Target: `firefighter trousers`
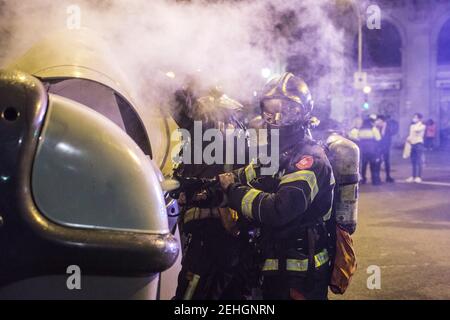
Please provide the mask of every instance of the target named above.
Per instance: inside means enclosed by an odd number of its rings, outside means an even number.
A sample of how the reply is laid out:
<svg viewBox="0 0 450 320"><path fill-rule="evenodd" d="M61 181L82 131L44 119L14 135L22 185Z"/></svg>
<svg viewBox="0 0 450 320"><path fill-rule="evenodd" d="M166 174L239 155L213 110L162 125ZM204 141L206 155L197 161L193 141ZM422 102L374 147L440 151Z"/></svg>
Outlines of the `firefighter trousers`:
<svg viewBox="0 0 450 320"><path fill-rule="evenodd" d="M331 269L329 265L325 264L313 272L299 272L296 274L289 272L284 272L278 275L268 275L264 276L263 284L262 288L264 300L327 300Z"/></svg>
<svg viewBox="0 0 450 320"><path fill-rule="evenodd" d="M183 254L182 269L178 277L178 283L175 300L215 300L224 299L224 293L228 299L239 299L239 293L234 294L230 287L239 258L239 244L238 240L226 232L219 220L215 219L210 221L194 221L193 223L200 225L200 229L189 233L189 241Z"/></svg>

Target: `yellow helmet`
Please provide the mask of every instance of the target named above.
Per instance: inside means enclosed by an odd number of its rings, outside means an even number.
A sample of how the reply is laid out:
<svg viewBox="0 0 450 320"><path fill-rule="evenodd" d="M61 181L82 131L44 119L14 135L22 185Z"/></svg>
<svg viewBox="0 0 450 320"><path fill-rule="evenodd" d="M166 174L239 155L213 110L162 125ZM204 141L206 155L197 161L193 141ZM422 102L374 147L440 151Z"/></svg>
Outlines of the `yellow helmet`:
<svg viewBox="0 0 450 320"><path fill-rule="evenodd" d="M310 119L313 108L313 102L311 94L307 85L302 78L298 77L291 73L286 73L278 77L271 79L265 86L262 91L261 106L263 113L263 117L265 121L272 125L285 126L306 122ZM274 114L264 111L264 102L268 100L280 100L284 101L281 112Z"/></svg>
<svg viewBox="0 0 450 320"><path fill-rule="evenodd" d="M201 97L197 99L197 106L195 111L197 115L200 115L201 120L211 123L215 123L220 125L220 123L232 125L232 126L237 127L241 125L237 123L242 115L244 108L242 104L223 93L218 91L212 91L207 95Z"/></svg>

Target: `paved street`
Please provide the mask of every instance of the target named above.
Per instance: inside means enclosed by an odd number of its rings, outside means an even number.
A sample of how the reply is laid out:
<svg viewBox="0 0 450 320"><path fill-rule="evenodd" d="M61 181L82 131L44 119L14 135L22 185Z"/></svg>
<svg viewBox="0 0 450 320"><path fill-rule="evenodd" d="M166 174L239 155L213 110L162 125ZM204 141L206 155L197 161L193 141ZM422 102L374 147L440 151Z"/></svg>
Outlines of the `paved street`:
<svg viewBox="0 0 450 320"><path fill-rule="evenodd" d="M450 299L450 153L436 152L427 155L426 164L424 171L424 181L431 184L409 184L401 182L410 175L410 162L400 158L400 151L395 151L394 156L394 168L393 177L397 179L397 183L379 186L365 185L361 187L361 192L358 229L354 237L359 262L358 271L348 292L342 297L329 296L333 299ZM372 265L381 267L381 290L368 290L367 285L367 268Z"/></svg>

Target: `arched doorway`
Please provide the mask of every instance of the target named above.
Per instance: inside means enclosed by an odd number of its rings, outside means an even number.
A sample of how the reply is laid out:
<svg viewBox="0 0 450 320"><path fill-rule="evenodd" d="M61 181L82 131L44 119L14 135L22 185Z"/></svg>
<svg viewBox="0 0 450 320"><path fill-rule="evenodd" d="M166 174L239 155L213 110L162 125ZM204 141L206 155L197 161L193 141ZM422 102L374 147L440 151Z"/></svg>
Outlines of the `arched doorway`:
<svg viewBox="0 0 450 320"><path fill-rule="evenodd" d="M438 36L438 47L437 64L440 65L449 65L450 67L450 19L448 19L444 24L441 29Z"/></svg>
<svg viewBox="0 0 450 320"><path fill-rule="evenodd" d="M450 79L448 75L450 71L450 19L448 19L440 29L437 40L437 55L436 59L437 69L437 81L436 83L439 97L438 104L440 135L440 142L442 146L450 147Z"/></svg>
<svg viewBox="0 0 450 320"><path fill-rule="evenodd" d="M401 67L402 63L401 49L402 45L401 37L397 27L387 20L382 20L382 29L369 29L366 27L363 28L363 69L384 68L397 68ZM357 35L354 42L353 59L356 65L358 53Z"/></svg>

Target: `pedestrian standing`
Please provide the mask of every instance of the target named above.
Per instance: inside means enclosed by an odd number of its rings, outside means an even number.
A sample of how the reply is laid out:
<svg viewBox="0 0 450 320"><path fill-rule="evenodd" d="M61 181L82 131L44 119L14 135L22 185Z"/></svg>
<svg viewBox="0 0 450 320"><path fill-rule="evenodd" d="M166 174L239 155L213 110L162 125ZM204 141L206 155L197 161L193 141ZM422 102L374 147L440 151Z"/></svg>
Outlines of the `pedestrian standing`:
<svg viewBox="0 0 450 320"><path fill-rule="evenodd" d="M426 122L425 141L425 147L427 151L432 151L434 147L434 141L436 137L437 129L435 122L431 119L430 119Z"/></svg>
<svg viewBox="0 0 450 320"><path fill-rule="evenodd" d="M406 142L410 144L411 148L410 156L412 165L412 176L405 181L411 183L413 182L418 183L422 183L422 172L424 149L424 139L426 128L422 121L424 115L417 113L413 116L412 123L410 126L409 135Z"/></svg>
<svg viewBox="0 0 450 320"><path fill-rule="evenodd" d="M365 184L367 180L366 177L367 166L369 165L370 167L372 183L373 185L377 185L381 184L380 171L380 147L381 135L379 131L375 126L373 118L368 118L364 120L362 127L358 130L356 142L360 148L361 152L362 165L361 168L361 175L362 179L360 183Z"/></svg>
<svg viewBox="0 0 450 320"><path fill-rule="evenodd" d="M378 115L377 118L376 124L381 134L380 149L381 157L381 161L384 163L386 176L386 182L391 183L395 182L391 176L390 153L392 142L392 137L398 133L398 123L394 120L390 119L390 116Z"/></svg>

